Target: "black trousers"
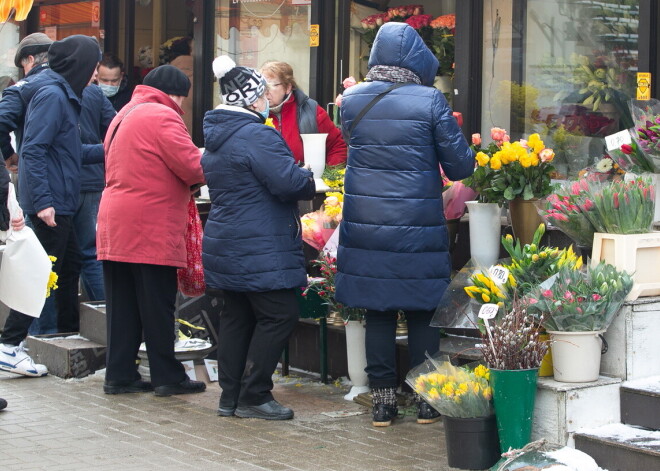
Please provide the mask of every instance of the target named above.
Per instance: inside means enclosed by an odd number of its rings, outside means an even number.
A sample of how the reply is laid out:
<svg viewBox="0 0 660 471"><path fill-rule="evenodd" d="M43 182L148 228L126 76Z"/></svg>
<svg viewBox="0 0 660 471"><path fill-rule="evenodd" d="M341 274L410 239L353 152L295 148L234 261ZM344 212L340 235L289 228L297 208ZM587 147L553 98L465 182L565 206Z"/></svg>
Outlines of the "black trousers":
<svg viewBox="0 0 660 471"><path fill-rule="evenodd" d="M137 368L136 360L140 344L144 335L149 362L152 385L157 386L179 383L187 378L183 365L174 356L174 316L177 287L177 271L175 267L107 261L103 261L103 268L106 298L107 334L106 381L130 382L140 378Z"/></svg>
<svg viewBox="0 0 660 471"><path fill-rule="evenodd" d="M246 292L224 291L224 308L220 315L218 338L218 377L222 392L220 404L227 407L260 405L269 402L273 399L271 391L273 387L272 377L283 350L299 318L299 307L293 288L266 292Z"/></svg>
<svg viewBox="0 0 660 471"><path fill-rule="evenodd" d="M57 289L50 292L54 296L57 308L57 318L58 332L79 332L79 312L78 287L81 268L81 254L72 224L72 216L55 215L56 227L50 227L35 215L29 215L35 234L48 254L57 258L53 265L53 270L58 274ZM12 309L5 323L0 343L12 345L17 345L27 336L29 327L35 319Z"/></svg>
<svg viewBox="0 0 660 471"><path fill-rule="evenodd" d="M380 311L366 310L366 331L365 336L367 363L366 370L371 388L381 388L398 387L398 383L396 363L396 335L397 311ZM405 311L408 331L408 345L410 360L410 369L426 361L426 352L433 356L439 350L440 332L438 328L429 326L435 311Z"/></svg>

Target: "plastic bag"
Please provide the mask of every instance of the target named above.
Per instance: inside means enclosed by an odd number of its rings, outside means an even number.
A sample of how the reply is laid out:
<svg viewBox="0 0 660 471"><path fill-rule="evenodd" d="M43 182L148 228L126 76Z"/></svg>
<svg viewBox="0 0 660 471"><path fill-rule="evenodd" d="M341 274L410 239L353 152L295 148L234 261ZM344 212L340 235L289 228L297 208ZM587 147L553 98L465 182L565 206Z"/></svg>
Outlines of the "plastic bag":
<svg viewBox="0 0 660 471"><path fill-rule="evenodd" d="M429 359L409 372L406 377L406 383L430 405L443 415L450 417L466 418L487 417L493 413L491 402L492 392L489 382L490 371L482 365L478 365L473 369L469 367L459 367L452 365L446 354Z"/></svg>
<svg viewBox="0 0 660 471"><path fill-rule="evenodd" d="M206 287L204 277L204 269L202 263L202 243L203 233L201 221L197 208L194 197L191 197L188 207L188 217L186 233L186 238L187 266L177 270L178 282L179 291L185 295L194 297L204 295Z"/></svg>
<svg viewBox="0 0 660 471"><path fill-rule="evenodd" d="M574 471L603 471L597 464L594 459L585 453L569 447L547 443L544 439L526 445L523 449L509 451L504 454L505 460L492 469L499 471Z"/></svg>
<svg viewBox="0 0 660 471"><path fill-rule="evenodd" d="M6 246L2 258L2 263L0 269L0 300L10 308L32 317L39 317L45 302L49 278L52 268L52 262L31 228L26 227L19 231L14 231L10 228L7 232ZM9 189L8 205L12 219L17 217L20 212L20 208L16 200L15 191L11 183Z"/></svg>

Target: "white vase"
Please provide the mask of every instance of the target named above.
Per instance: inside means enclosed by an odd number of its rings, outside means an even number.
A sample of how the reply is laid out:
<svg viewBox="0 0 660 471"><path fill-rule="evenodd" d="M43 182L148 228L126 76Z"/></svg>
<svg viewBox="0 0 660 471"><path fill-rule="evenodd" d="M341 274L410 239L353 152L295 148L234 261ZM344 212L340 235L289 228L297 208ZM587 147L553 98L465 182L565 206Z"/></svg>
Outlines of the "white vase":
<svg viewBox="0 0 660 471"><path fill-rule="evenodd" d="M551 337L551 344L553 363L554 377L555 381L573 383L592 382L598 379L600 370L602 342L600 336L604 331L573 332L548 331Z"/></svg>
<svg viewBox="0 0 660 471"><path fill-rule="evenodd" d="M348 373L352 384L352 387L348 394L343 397L346 400L352 401L354 397L362 393L369 392L368 379L365 369L367 365L365 342L365 326L364 321L348 321L345 325L347 352Z"/></svg>
<svg viewBox="0 0 660 471"><path fill-rule="evenodd" d="M501 207L496 203L483 203L476 201L467 201L466 204L469 214L470 244L470 252L474 267L479 267L487 269L497 261L499 257L501 241Z"/></svg>
<svg viewBox="0 0 660 471"><path fill-rule="evenodd" d="M328 134L326 133L316 133L312 134L300 134L303 142L304 160L305 164L309 165L314 175L314 178L318 186L319 182L322 183L322 177L326 164L326 141Z"/></svg>

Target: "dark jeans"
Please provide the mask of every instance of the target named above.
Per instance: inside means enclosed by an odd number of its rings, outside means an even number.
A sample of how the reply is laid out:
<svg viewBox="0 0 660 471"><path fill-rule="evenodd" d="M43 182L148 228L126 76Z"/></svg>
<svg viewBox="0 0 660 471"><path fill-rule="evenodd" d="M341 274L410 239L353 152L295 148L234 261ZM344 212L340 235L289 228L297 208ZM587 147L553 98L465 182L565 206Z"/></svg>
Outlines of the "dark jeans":
<svg viewBox="0 0 660 471"><path fill-rule="evenodd" d="M55 216L56 226L51 228L35 215L29 215L32 226L37 237L48 254L57 258L53 265L53 269L58 275L57 289L51 292L57 307L57 326L58 332L79 332L79 314L78 287L81 264L81 256L72 223L72 216ZM12 309L6 321L0 343L12 345L18 345L27 335L33 318ZM48 306L42 312L42 316L48 312Z"/></svg>
<svg viewBox="0 0 660 471"><path fill-rule="evenodd" d="M398 383L396 363L396 335L397 311L380 311L366 310L366 347L367 365L366 370L371 388L381 388L398 387ZM431 356L439 350L440 333L439 329L429 326L435 311L405 311L408 331L408 346L411 369L425 361L427 351Z"/></svg>
<svg viewBox="0 0 660 471"><path fill-rule="evenodd" d="M296 325L299 315L299 307L293 288L266 292L247 292L224 291L224 308L220 315L218 337L218 378L222 392L220 404L227 407L260 405L274 400L271 391L273 387L272 376L285 346Z"/></svg>
<svg viewBox="0 0 660 471"><path fill-rule="evenodd" d="M129 382L139 379L140 375L137 371L136 360L143 333L147 349L152 384L156 386L180 383L187 378L183 365L174 357L174 316L177 287L177 268L157 265L103 261L103 270L105 279L107 332L106 381Z"/></svg>
<svg viewBox="0 0 660 471"><path fill-rule="evenodd" d="M102 263L101 261L97 260L96 241L96 229L99 205L101 196L101 192L84 192L80 194L78 209L73 219L74 229L80 246L82 257L82 282L86 295L90 301L98 301L105 300L105 296Z"/></svg>

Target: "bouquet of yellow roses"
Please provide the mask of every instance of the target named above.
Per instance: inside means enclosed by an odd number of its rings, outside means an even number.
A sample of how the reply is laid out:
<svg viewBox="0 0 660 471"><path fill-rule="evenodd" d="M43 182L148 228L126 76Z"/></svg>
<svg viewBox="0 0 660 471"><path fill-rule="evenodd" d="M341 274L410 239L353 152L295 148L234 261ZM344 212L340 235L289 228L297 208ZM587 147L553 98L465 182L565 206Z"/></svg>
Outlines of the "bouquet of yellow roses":
<svg viewBox="0 0 660 471"><path fill-rule="evenodd" d="M448 417L471 418L490 416L493 412L491 403L492 389L489 383L490 371L484 365L479 365L472 369L468 367L457 367L451 364L447 356L434 359L430 359L409 372L405 381L429 404L443 415Z"/></svg>

